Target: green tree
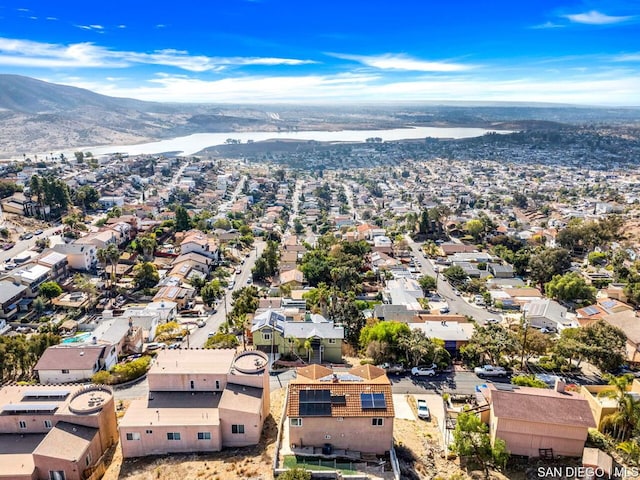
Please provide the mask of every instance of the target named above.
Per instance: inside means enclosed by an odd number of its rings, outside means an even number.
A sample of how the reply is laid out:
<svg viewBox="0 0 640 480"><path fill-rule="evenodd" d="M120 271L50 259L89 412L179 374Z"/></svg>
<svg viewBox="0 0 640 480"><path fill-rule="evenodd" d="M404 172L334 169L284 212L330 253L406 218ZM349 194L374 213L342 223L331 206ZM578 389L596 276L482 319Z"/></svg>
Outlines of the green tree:
<svg viewBox="0 0 640 480"><path fill-rule="evenodd" d="M215 303L215 301L223 296L224 290L219 279L213 279L201 288L200 293L205 304L210 307Z"/></svg>
<svg viewBox="0 0 640 480"><path fill-rule="evenodd" d="M177 232L189 230L192 226L191 220L187 211L183 206L180 205L175 208L175 229Z"/></svg>
<svg viewBox="0 0 640 480"><path fill-rule="evenodd" d="M466 346L461 347L461 353L466 362L472 365L478 365L488 362L494 365L501 364L504 356L513 356L521 352L521 346L515 333L498 325L477 326Z"/></svg>
<svg viewBox="0 0 640 480"><path fill-rule="evenodd" d="M564 301L575 301L580 300L590 304L595 303L596 295L596 289L586 283L585 279L578 272L569 272L563 275L555 275L545 286L545 291L546 295L557 300Z"/></svg>
<svg viewBox="0 0 640 480"><path fill-rule="evenodd" d="M613 371L620 367L624 362L626 358L626 343L627 339L625 333L619 328L610 325L603 320L599 320L579 330L578 338L584 347L585 357L593 364L604 371Z"/></svg>
<svg viewBox="0 0 640 480"><path fill-rule="evenodd" d="M361 332L366 323L363 313L357 306L354 294L350 294L337 301L332 303L329 309L329 317L333 319L335 323L342 324L344 328L344 338L346 342L355 348L358 346Z"/></svg>
<svg viewBox="0 0 640 480"><path fill-rule="evenodd" d="M448 279L451 284L456 285L460 284L466 280L467 276L464 270L459 265L455 265L445 269L442 274Z"/></svg>
<svg viewBox="0 0 640 480"><path fill-rule="evenodd" d="M62 294L63 290L57 282L53 281L49 281L41 284L39 290L39 294L49 300L57 297Z"/></svg>
<svg viewBox="0 0 640 480"><path fill-rule="evenodd" d="M433 277L427 275L423 275L418 281L419 284L425 294L428 292L433 291L435 290L437 285L436 283L436 279Z"/></svg>
<svg viewBox="0 0 640 480"><path fill-rule="evenodd" d="M511 378L511 383L515 385L522 386L537 388L548 388L547 384L543 381L537 378L533 375L518 375Z"/></svg>
<svg viewBox="0 0 640 480"><path fill-rule="evenodd" d="M149 262L144 262L139 264L134 267L134 283L138 289L146 289L151 288L157 285L160 279L159 274L157 268L153 263Z"/></svg>
<svg viewBox="0 0 640 480"><path fill-rule="evenodd" d="M481 235L485 228L484 224L481 220L477 219L472 219L467 221L465 225L465 229L474 239L474 241L478 241L480 239Z"/></svg>
<svg viewBox="0 0 640 480"><path fill-rule="evenodd" d="M234 348L238 346L238 340L236 336L232 334L228 333L219 332L207 339L204 348L211 349L221 349Z"/></svg>
<svg viewBox="0 0 640 480"><path fill-rule="evenodd" d="M597 396L615 399L617 404L617 411L605 416L602 421L602 426L606 431L610 432L617 442L627 440L636 430L640 422L640 400L636 400L629 392L634 379L633 375L628 374L620 376L604 375L610 386L615 387L611 390L606 390L599 393Z"/></svg>
<svg viewBox="0 0 640 480"><path fill-rule="evenodd" d="M531 279L542 288L544 284L550 282L555 275L562 275L571 267L571 258L568 250L561 248L552 248L550 249L544 249L530 257L529 263L530 275Z"/></svg>
<svg viewBox="0 0 640 480"><path fill-rule="evenodd" d="M488 426L482 422L476 414L468 412L461 412L457 417L456 426L453 432L453 436L454 440L451 448L462 457L472 460L485 471L485 476L489 476L489 463L492 462L497 466L504 468L509 456L506 446L503 440L496 438L492 447Z"/></svg>
<svg viewBox="0 0 640 480"><path fill-rule="evenodd" d="M142 250L143 256L146 260L152 260L157 243L155 236L152 232L151 234L145 235L137 239L137 243L141 250Z"/></svg>

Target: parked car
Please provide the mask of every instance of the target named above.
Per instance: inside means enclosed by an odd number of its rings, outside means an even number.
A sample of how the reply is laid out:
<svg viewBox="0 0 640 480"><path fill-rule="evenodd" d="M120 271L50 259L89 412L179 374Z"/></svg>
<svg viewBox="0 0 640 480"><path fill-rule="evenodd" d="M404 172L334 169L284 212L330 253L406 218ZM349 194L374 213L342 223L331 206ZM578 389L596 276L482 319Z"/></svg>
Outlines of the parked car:
<svg viewBox="0 0 640 480"><path fill-rule="evenodd" d="M15 245L15 243L13 243L9 242L11 243L6 243L2 246L3 250L8 250L14 247Z"/></svg>
<svg viewBox="0 0 640 480"><path fill-rule="evenodd" d="M450 311L449 307L444 307L440 309L440 314L446 314L450 313Z"/></svg>
<svg viewBox="0 0 640 480"><path fill-rule="evenodd" d="M495 318L488 318L485 322L485 324L489 325L490 324L499 324L500 322L501 321Z"/></svg>
<svg viewBox="0 0 640 480"><path fill-rule="evenodd" d="M483 366L474 368L474 373L479 377L505 377L507 374L506 370L502 367L500 367L489 365L485 365Z"/></svg>
<svg viewBox="0 0 640 480"><path fill-rule="evenodd" d="M388 373L394 373L398 374L404 372L405 368L402 364L391 364L387 362L378 365L378 367L383 369Z"/></svg>
<svg viewBox="0 0 640 480"><path fill-rule="evenodd" d="M206 324L207 323L203 320L198 320L196 323L197 326L201 328L205 326Z"/></svg>
<svg viewBox="0 0 640 480"><path fill-rule="evenodd" d="M436 372L433 366L417 366L412 368L411 372L412 376L435 376Z"/></svg>
<svg viewBox="0 0 640 480"><path fill-rule="evenodd" d="M39 229L37 229L34 233L35 235L39 235L43 234L43 230Z"/></svg>
<svg viewBox="0 0 640 480"><path fill-rule="evenodd" d="M417 410L418 418L428 420L430 420L430 413L426 400L420 399L418 400L417 401Z"/></svg>
<svg viewBox="0 0 640 480"><path fill-rule="evenodd" d="M216 334L216 332L212 332L214 331L210 332L209 331L207 339L208 338L210 338L215 336Z"/></svg>
<svg viewBox="0 0 640 480"><path fill-rule="evenodd" d="M154 342L147 344L147 350L150 351L157 350L162 348L166 348L166 344L162 343Z"/></svg>

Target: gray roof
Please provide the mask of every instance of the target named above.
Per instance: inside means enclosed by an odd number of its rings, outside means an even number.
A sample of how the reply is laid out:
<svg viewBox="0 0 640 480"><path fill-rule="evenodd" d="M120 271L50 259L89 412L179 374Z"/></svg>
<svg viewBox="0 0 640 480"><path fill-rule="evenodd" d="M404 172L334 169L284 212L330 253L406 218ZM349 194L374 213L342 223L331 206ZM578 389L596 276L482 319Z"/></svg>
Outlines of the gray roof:
<svg viewBox="0 0 640 480"><path fill-rule="evenodd" d="M333 322L320 323L308 322L286 322L284 325L284 337L305 338L314 338L312 337L327 338L344 339L344 329L342 326L336 327Z"/></svg>
<svg viewBox="0 0 640 480"><path fill-rule="evenodd" d="M449 322L443 323L439 321L428 321L421 323L409 323L408 326L413 330L422 330L428 338L437 338L444 341L468 341L471 337L475 329L474 324L470 323Z"/></svg>
<svg viewBox="0 0 640 480"><path fill-rule="evenodd" d="M94 337L98 340L104 341L113 344L119 343L127 333L129 328L128 320L120 317L108 320L103 320L92 333Z"/></svg>
<svg viewBox="0 0 640 480"><path fill-rule="evenodd" d="M26 291L27 287L23 285L6 280L2 280L0 283L0 306L16 296Z"/></svg>

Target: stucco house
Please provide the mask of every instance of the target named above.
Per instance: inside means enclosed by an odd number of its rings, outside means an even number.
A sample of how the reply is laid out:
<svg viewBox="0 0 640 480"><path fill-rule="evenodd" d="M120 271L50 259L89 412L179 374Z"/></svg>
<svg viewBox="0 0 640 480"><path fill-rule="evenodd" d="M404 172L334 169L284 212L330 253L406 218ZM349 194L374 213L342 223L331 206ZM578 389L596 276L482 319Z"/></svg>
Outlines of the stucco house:
<svg viewBox="0 0 640 480"><path fill-rule="evenodd" d="M158 353L157 360L148 372L149 393L147 397L133 400L119 425L123 457L127 458L172 453L220 451L222 447L237 447L254 445L259 442L263 424L269 413L269 391L268 360L265 354L255 351L249 351L238 354L233 350L188 349L184 350L163 350Z"/></svg>
<svg viewBox="0 0 640 480"><path fill-rule="evenodd" d="M319 365L312 365L297 369L297 378L290 381L286 411L286 426L288 430L289 448L295 453L309 452L313 453L320 452L329 445L333 449L345 449L372 454L383 455L391 449L393 441L394 409L390 382L384 370L371 365L356 366L347 372L337 372Z"/></svg>
<svg viewBox="0 0 640 480"><path fill-rule="evenodd" d="M106 344L83 344L78 345L72 344L62 344L48 347L35 365L34 371L38 376L40 384L70 383L87 381L97 372L104 369L108 370L117 363L117 357L118 351L116 345Z"/></svg>
<svg viewBox="0 0 640 480"><path fill-rule="evenodd" d="M0 480L79 480L100 478L106 470L104 453L117 441L117 428L113 394L110 388L103 386L26 386L13 385L3 387L0 391Z"/></svg>
<svg viewBox="0 0 640 480"><path fill-rule="evenodd" d="M26 296L28 287L16 281L2 280L0 283L0 318L11 320L18 314L18 302Z"/></svg>
<svg viewBox="0 0 640 480"><path fill-rule="evenodd" d="M498 438L504 440L508 451L513 455L520 455L528 457L540 457L544 451L550 451L554 456L581 457L589 429L596 426L589 404L585 398L578 393L566 391L564 382L557 380L554 389L522 387L506 384L483 384L476 389L490 407L489 426L492 444Z"/></svg>
<svg viewBox="0 0 640 480"><path fill-rule="evenodd" d="M598 429L602 429L602 422L607 415L614 413L618 411L618 402L616 398L602 394L606 392L610 392L615 394L616 390L614 386L610 385L582 385L580 393L588 402ZM640 382L635 378L628 388L627 393L636 401L640 400Z"/></svg>
<svg viewBox="0 0 640 480"><path fill-rule="evenodd" d="M253 343L257 350L267 353L292 353L298 355L304 360L310 363L342 363L342 346L344 338L344 328L318 314L305 313L303 321L288 321L284 313L270 309L254 317L251 329Z"/></svg>
<svg viewBox="0 0 640 480"><path fill-rule="evenodd" d="M98 262L97 257L97 248L95 245L70 243L71 244L56 244L53 248L53 250L67 256L68 265L71 269L83 271L95 270Z"/></svg>

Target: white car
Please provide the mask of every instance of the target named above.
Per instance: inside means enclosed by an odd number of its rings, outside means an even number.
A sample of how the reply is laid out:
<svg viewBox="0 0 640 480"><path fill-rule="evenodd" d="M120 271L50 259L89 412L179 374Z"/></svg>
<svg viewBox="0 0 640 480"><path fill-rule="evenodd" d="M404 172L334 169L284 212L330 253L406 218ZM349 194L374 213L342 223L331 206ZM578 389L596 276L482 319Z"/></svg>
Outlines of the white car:
<svg viewBox="0 0 640 480"><path fill-rule="evenodd" d="M490 318L485 321L485 324L489 325L490 324L499 324L500 322L501 321L495 318Z"/></svg>
<svg viewBox="0 0 640 480"><path fill-rule="evenodd" d="M430 366L419 366L417 367L413 367L411 371L411 375L414 376L435 376L436 373L434 368Z"/></svg>

